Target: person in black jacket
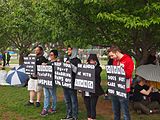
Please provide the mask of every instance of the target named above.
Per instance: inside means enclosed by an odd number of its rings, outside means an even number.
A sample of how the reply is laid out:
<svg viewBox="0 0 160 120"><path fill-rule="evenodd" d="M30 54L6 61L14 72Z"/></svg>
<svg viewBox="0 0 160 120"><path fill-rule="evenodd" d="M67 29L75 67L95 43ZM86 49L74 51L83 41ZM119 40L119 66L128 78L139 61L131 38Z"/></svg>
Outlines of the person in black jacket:
<svg viewBox="0 0 160 120"><path fill-rule="evenodd" d="M8 51L7 53L6 57L7 63L5 64L9 66L9 64L11 56Z"/></svg>
<svg viewBox="0 0 160 120"><path fill-rule="evenodd" d="M77 59L78 52L79 51L75 48L68 47L68 54L69 58L67 59L66 63L71 64L72 68L72 88L70 89L71 88L66 88L64 87L63 89L64 93L64 97L66 105L67 113L66 117L61 119L62 120L77 120L78 118L78 105L77 90L74 90L74 86L75 78L77 70L77 67L78 63L81 63L81 61L78 57Z"/></svg>
<svg viewBox="0 0 160 120"><path fill-rule="evenodd" d="M94 64L95 66L95 93L83 92L83 95L85 106L87 110L87 114L88 120L95 120L96 118L96 106L98 99L99 96L104 94L104 92L100 84L101 82L101 78L100 74L102 71L102 67L101 69L100 64L96 54L90 54L88 59L87 62L89 64Z"/></svg>
<svg viewBox="0 0 160 120"><path fill-rule="evenodd" d="M38 85L37 72L37 65L41 65L43 63L47 63L48 61L43 55L43 48L40 46L39 46L35 48L36 59L35 66L35 74L32 75L28 82L28 87L30 99L25 106L33 106L34 104L34 98L36 94L37 96L36 107L40 107L40 102L42 91L42 87Z"/></svg>

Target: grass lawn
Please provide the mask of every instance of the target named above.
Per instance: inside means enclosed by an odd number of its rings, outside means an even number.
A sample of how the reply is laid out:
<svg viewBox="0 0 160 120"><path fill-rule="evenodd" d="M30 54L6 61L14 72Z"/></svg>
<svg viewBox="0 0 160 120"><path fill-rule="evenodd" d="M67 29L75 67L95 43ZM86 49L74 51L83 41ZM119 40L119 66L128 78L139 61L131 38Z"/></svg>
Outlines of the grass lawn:
<svg viewBox="0 0 160 120"><path fill-rule="evenodd" d="M11 59L10 62L10 64L18 64L19 62L19 60L17 59Z"/></svg>
<svg viewBox="0 0 160 120"><path fill-rule="evenodd" d="M42 105L41 108L30 107L26 107L23 105L27 102L28 98L28 93L27 88L21 87L14 87L4 86L0 86L0 97L1 95L0 104L0 120L44 120L42 119L49 120L59 120L63 117L65 116L65 105L63 99L63 92L61 87L59 87L57 92L58 98L57 109L57 113L53 114L54 115L49 115L45 117L41 117L40 114L40 113L42 109ZM97 120L113 120L113 114L111 108L111 102L109 101L104 101L103 97L104 96L100 97L97 107ZM159 120L160 118L160 114L149 115L137 115L132 109L131 114L132 120ZM86 120L86 111L84 107L83 101L81 96L80 94L78 95L79 99L79 120Z"/></svg>
<svg viewBox="0 0 160 120"><path fill-rule="evenodd" d="M64 117L66 112L64 100L63 102L63 91L61 87L58 87L57 94L58 98L57 109L57 113L53 114L54 115L49 115L45 117L41 117L40 114L43 104L40 108L30 107L25 107L24 104L28 101L29 97L29 95L26 87L16 87L4 86L0 86L0 120L59 120L63 117ZM97 106L97 120L113 120L113 114L111 106L111 101L107 100L107 102L102 95L99 99ZM160 120L160 114L148 115L139 115L136 113L131 109L131 112L130 110L132 120ZM86 120L86 111L84 105L83 100L80 93L78 94L79 104L79 120ZM102 80L102 86L106 91L106 73L104 69L101 74ZM42 96L42 100L43 102L43 98ZM9 69L10 68L6 69L9 70Z"/></svg>

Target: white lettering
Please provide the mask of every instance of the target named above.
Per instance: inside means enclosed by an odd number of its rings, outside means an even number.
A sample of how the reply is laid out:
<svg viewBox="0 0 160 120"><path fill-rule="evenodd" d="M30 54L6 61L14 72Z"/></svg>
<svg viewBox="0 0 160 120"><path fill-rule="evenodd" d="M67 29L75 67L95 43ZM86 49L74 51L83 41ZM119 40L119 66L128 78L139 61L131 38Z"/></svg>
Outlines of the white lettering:
<svg viewBox="0 0 160 120"><path fill-rule="evenodd" d="M108 86L110 86L115 87L115 83L113 82L108 82Z"/></svg>
<svg viewBox="0 0 160 120"><path fill-rule="evenodd" d="M116 91L116 95L122 97L127 98L127 94L119 91Z"/></svg>

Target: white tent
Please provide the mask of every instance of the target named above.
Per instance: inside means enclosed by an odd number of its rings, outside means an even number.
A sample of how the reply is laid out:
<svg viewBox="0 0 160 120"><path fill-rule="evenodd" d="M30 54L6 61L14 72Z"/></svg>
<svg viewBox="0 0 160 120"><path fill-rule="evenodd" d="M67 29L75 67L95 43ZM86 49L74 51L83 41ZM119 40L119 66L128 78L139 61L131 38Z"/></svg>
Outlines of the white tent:
<svg viewBox="0 0 160 120"><path fill-rule="evenodd" d="M0 70L0 85L10 85L6 82L7 72L4 70Z"/></svg>

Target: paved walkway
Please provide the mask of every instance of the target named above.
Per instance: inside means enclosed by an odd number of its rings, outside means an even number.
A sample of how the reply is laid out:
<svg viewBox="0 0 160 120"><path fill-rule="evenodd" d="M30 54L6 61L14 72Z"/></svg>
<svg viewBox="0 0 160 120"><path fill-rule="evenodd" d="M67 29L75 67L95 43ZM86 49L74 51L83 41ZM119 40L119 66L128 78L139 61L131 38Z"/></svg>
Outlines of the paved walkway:
<svg viewBox="0 0 160 120"><path fill-rule="evenodd" d="M10 64L9 66L5 66L7 69L7 67L12 68L20 65L18 64Z"/></svg>

